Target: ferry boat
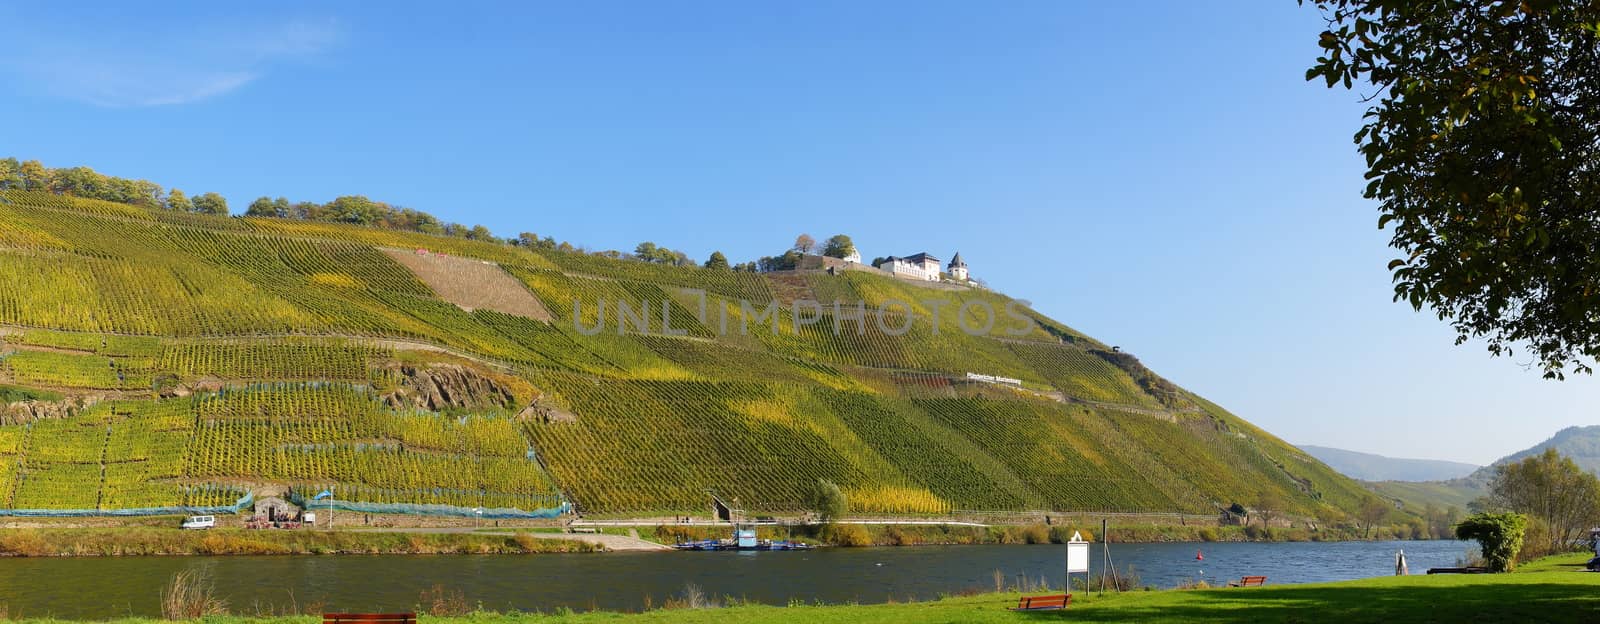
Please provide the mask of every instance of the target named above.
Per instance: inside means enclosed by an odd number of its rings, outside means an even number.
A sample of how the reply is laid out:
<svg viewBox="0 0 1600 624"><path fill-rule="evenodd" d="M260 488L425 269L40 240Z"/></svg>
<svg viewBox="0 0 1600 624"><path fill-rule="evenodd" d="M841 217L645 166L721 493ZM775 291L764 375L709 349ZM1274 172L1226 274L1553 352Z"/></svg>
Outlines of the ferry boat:
<svg viewBox="0 0 1600 624"><path fill-rule="evenodd" d="M771 551L808 550L814 548L812 545L784 540L766 540L758 539L756 530L751 526L740 525L735 528L734 537L730 539L712 539L680 543L673 545L677 550L714 551L736 550L741 551Z"/></svg>

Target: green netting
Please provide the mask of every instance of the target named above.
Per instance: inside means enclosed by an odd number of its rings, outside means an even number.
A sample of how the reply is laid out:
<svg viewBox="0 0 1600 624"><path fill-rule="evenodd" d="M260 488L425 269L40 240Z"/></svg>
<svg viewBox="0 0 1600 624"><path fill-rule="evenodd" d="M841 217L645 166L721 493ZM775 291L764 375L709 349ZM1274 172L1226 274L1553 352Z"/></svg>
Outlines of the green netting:
<svg viewBox="0 0 1600 624"><path fill-rule="evenodd" d="M231 506L179 506L120 509L0 509L0 516L25 517L88 517L97 516L120 517L169 515L205 515L236 514L245 509L253 506L253 494L247 492Z"/></svg>
<svg viewBox="0 0 1600 624"><path fill-rule="evenodd" d="M291 491L288 498L290 502L309 511L331 510L364 513L470 517L476 516L488 519L544 519L556 517L572 510L570 503L565 501L555 508L540 509L529 511L513 508L481 508L481 514L475 513L474 508L436 504L415 504L342 501L332 498L312 500L306 498L297 492Z"/></svg>

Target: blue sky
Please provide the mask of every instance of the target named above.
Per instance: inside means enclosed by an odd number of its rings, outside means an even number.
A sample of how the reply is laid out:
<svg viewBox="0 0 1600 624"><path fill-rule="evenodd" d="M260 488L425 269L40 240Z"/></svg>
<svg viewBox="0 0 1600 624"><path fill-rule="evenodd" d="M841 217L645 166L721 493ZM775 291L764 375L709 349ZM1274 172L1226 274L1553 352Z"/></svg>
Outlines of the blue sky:
<svg viewBox="0 0 1600 624"><path fill-rule="evenodd" d="M798 233L850 233L866 256L961 252L978 277L1084 331L1137 354L1154 369L1292 442L1483 463L1540 441L1565 425L1592 424L1600 388L1591 377L1548 383L1517 358L1490 359L1478 343L1456 348L1444 323L1390 301L1385 234L1376 229L1376 208L1359 197L1362 167L1350 139L1363 111L1356 95L1303 82L1321 24L1315 12L1288 1L1231 3L945 2L416 4L338 3L239 8L229 3L135 7L29 3L0 6L2 153L226 195L237 211L260 194L318 201L359 193L509 235L528 230L604 250L650 240L703 258L715 249L738 261L782 251Z"/></svg>

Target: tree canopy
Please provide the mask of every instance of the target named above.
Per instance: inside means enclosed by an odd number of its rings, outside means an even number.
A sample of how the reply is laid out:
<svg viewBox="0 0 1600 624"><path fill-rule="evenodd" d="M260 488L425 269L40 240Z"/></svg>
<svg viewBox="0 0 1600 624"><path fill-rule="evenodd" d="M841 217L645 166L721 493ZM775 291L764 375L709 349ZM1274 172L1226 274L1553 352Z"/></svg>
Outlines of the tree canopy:
<svg viewBox="0 0 1600 624"><path fill-rule="evenodd" d="M704 268L722 270L727 270L731 268L728 260L724 254L720 251L713 251L705 263Z"/></svg>
<svg viewBox="0 0 1600 624"><path fill-rule="evenodd" d="M15 158L0 159L0 190L38 191L185 212L204 212L212 214L227 214L225 200L215 193L208 193L192 198L174 188L170 193L160 185L146 180L136 180L101 174L88 167L48 168L36 160L20 161Z"/></svg>
<svg viewBox="0 0 1600 624"><path fill-rule="evenodd" d="M1370 106L1355 139L1367 165L1365 197L1379 202L1379 228L1392 227L1391 245L1403 256L1390 262L1396 300L1431 309L1455 328L1458 344L1474 338L1486 340L1490 353L1504 356L1525 348L1549 378L1563 378L1566 370L1589 372L1600 351L1600 201L1600 77L1600 4L1584 0L1314 0L1329 26L1318 38L1324 53L1306 73L1306 79L1365 91Z"/></svg>
<svg viewBox="0 0 1600 624"><path fill-rule="evenodd" d="M819 479L812 490L808 503L812 510L818 514L823 522L831 523L841 518L847 513L848 505L846 496L836 484L824 479Z"/></svg>
<svg viewBox="0 0 1600 624"><path fill-rule="evenodd" d="M213 192L207 192L192 198L193 211L197 213L224 216L229 214L227 203L225 198L218 194Z"/></svg>
<svg viewBox="0 0 1600 624"><path fill-rule="evenodd" d="M647 262L680 266L694 266L693 262L686 253L657 245L653 242L645 241L636 246L633 255L634 259Z"/></svg>
<svg viewBox="0 0 1600 624"><path fill-rule="evenodd" d="M1370 537L1372 530L1386 519L1389 513L1393 508L1391 504L1383 499L1369 494L1363 497L1358 504L1356 512L1356 517L1364 529L1364 537Z"/></svg>
<svg viewBox="0 0 1600 624"><path fill-rule="evenodd" d="M183 191L174 187L168 194L166 205L168 209L181 212L193 212L194 206Z"/></svg>
<svg viewBox="0 0 1600 624"><path fill-rule="evenodd" d="M766 256L759 258L756 262L758 268L762 272L793 270L797 268L803 256L798 250L790 250L778 256Z"/></svg>
<svg viewBox="0 0 1600 624"><path fill-rule="evenodd" d="M816 244L815 239L808 234L802 233L796 238L793 249L803 254L809 254Z"/></svg>
<svg viewBox="0 0 1600 624"><path fill-rule="evenodd" d="M853 242L849 236L842 234L838 234L831 237L825 242L822 255L835 258L844 258L856 252L856 248Z"/></svg>
<svg viewBox="0 0 1600 624"><path fill-rule="evenodd" d="M1490 499L1497 507L1525 514L1543 523L1548 543L1538 545L1544 552L1563 552L1580 538L1587 529L1600 519L1600 479L1579 467L1571 458L1562 455L1552 447L1539 454L1514 463L1498 466L1490 483Z"/></svg>

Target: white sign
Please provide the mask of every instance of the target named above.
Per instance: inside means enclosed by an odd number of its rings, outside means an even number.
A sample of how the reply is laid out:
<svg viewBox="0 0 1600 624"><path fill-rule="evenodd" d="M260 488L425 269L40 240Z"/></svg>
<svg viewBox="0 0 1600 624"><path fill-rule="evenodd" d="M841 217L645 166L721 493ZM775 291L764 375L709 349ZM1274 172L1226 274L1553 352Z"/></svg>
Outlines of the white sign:
<svg viewBox="0 0 1600 624"><path fill-rule="evenodd" d="M1075 531L1071 539L1067 544L1067 573L1089 573L1089 543L1082 539L1081 535Z"/></svg>
<svg viewBox="0 0 1600 624"><path fill-rule="evenodd" d="M1022 384L1020 379L1011 378L982 374L967 372L965 377L972 380L982 381L992 383L1001 383L1019 386Z"/></svg>

